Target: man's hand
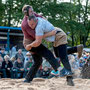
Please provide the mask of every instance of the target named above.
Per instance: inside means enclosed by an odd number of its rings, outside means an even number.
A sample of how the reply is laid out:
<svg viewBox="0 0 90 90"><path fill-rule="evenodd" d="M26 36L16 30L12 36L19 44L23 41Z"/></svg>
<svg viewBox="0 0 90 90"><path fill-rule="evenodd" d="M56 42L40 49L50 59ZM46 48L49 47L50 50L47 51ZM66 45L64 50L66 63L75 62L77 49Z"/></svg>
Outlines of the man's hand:
<svg viewBox="0 0 90 90"><path fill-rule="evenodd" d="M6 68L9 70L10 70L10 68Z"/></svg>
<svg viewBox="0 0 90 90"><path fill-rule="evenodd" d="M51 30L51 35L55 35L57 31L58 30L53 30L52 32Z"/></svg>
<svg viewBox="0 0 90 90"><path fill-rule="evenodd" d="M31 50L32 46L31 48L31 44L27 45L26 45L25 49L28 51Z"/></svg>
<svg viewBox="0 0 90 90"><path fill-rule="evenodd" d="M28 71L30 68L27 68Z"/></svg>
<svg viewBox="0 0 90 90"><path fill-rule="evenodd" d="M48 37L53 36L56 34L57 30L53 30L49 32L44 34L43 37L44 38Z"/></svg>
<svg viewBox="0 0 90 90"><path fill-rule="evenodd" d="M22 71L24 71L24 68L19 69Z"/></svg>
<svg viewBox="0 0 90 90"><path fill-rule="evenodd" d="M28 48L24 48L28 50L32 48L33 47L38 47L42 42L42 40L43 36L36 36L36 40L34 41L30 44L26 46Z"/></svg>

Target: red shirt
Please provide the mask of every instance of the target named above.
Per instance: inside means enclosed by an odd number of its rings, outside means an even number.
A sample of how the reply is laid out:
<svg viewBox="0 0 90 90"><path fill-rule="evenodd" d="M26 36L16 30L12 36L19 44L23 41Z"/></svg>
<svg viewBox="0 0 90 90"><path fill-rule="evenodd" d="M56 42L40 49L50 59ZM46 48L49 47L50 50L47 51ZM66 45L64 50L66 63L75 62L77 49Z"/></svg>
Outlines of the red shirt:
<svg viewBox="0 0 90 90"><path fill-rule="evenodd" d="M29 18L25 16L23 19L21 26L23 33L25 38L28 39L35 40L35 30L31 29L30 25L29 27L27 20ZM35 13L33 14L37 17L43 17Z"/></svg>

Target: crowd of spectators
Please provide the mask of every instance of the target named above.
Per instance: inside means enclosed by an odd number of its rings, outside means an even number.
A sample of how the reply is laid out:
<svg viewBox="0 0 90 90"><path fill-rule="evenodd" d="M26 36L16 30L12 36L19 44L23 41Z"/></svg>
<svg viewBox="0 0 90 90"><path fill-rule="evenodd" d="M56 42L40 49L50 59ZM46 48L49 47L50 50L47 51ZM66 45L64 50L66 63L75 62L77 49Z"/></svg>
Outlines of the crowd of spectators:
<svg viewBox="0 0 90 90"><path fill-rule="evenodd" d="M22 49L19 49L17 53L15 47L17 46L14 46L11 51L11 55L9 54L10 55L5 54L5 50L3 47L0 51L0 78L14 78L12 79L24 78L26 75L29 69L30 69L34 62L30 52L26 52L25 56L22 51ZM85 72L83 71L85 70L83 70L86 65L89 66L90 66L90 52L83 51L83 54L81 58L79 59L78 60L77 54L68 55L69 61L72 68L72 72L74 73L75 77L82 77L83 79L83 75L80 74ZM35 77L50 78L52 76L53 76L51 72L52 70L53 72L53 69L49 63L50 62L46 61L43 57L43 62L38 71ZM60 75L62 78L63 74L64 68L61 62L60 63L60 59L57 58L57 59L59 62L62 68L63 68L60 73L61 73ZM87 77L90 76L90 73L89 73Z"/></svg>

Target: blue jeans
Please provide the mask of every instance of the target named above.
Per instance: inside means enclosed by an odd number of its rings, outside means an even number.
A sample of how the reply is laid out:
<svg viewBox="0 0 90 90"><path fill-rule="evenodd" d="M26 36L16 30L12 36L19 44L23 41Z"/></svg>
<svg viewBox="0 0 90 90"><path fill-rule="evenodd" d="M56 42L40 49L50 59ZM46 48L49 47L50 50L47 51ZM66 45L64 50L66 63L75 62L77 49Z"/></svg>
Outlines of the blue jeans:
<svg viewBox="0 0 90 90"><path fill-rule="evenodd" d="M4 78L13 78L13 74L12 70L10 70L2 69L3 77Z"/></svg>
<svg viewBox="0 0 90 90"><path fill-rule="evenodd" d="M21 71L17 69L13 69L13 78L17 78L16 79L20 78L24 78L25 74L24 76L24 71Z"/></svg>

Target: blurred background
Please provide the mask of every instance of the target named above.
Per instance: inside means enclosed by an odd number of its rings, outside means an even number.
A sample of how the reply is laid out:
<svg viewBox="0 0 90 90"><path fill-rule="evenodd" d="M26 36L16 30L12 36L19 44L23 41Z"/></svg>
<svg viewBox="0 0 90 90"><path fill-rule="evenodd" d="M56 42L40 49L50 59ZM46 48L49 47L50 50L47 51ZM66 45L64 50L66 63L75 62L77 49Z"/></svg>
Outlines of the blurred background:
<svg viewBox="0 0 90 90"><path fill-rule="evenodd" d="M23 5L28 4L32 6L35 12L43 16L49 20L54 26L62 28L67 34L68 36L68 46L75 46L79 44L83 44L85 48L86 47L89 48L90 46L90 0L0 0L0 48L4 47L5 49L6 47L8 52L13 46L17 44L17 49L22 48L23 50L23 43L22 45L23 36L22 32L20 26L21 28L21 22L23 18L22 9ZM51 43L47 43L47 47L51 48ZM43 43L46 43L44 40Z"/></svg>

